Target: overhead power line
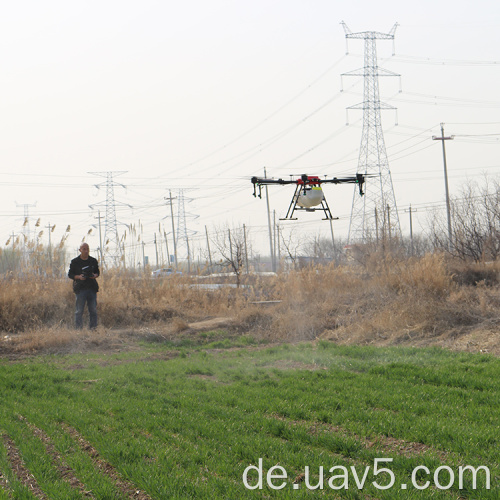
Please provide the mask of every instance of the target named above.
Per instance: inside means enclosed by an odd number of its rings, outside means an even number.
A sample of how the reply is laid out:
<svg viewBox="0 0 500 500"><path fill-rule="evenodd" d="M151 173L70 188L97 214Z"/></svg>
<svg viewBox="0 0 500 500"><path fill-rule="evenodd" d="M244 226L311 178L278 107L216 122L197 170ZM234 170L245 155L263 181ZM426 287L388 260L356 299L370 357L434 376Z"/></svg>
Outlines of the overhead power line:
<svg viewBox="0 0 500 500"><path fill-rule="evenodd" d="M435 58L418 56L406 55L399 54L391 59L394 61L403 63L424 64L437 65L460 66L495 66L500 65L500 61L492 60L489 61L473 60L440 59Z"/></svg>
<svg viewBox="0 0 500 500"><path fill-rule="evenodd" d="M258 122L233 139L200 158L185 165L181 168L188 168L197 164L205 160L226 149L230 146L248 135L266 123L285 109L324 78L328 74L346 57L343 56L339 59L322 73L322 74L301 90L290 99L280 106L274 111ZM330 101L324 104L326 106Z"/></svg>

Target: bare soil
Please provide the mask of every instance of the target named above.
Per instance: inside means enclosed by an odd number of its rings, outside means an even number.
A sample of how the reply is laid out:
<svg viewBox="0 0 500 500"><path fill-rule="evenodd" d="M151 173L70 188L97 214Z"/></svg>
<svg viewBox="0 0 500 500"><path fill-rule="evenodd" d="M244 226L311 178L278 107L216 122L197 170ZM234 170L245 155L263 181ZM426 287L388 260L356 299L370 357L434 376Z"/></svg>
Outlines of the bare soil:
<svg viewBox="0 0 500 500"><path fill-rule="evenodd" d="M257 341L265 340L267 345L286 341L286 339L272 339L267 336L259 339L251 329L247 332L241 330L241 324L235 329L233 318L217 317L191 323L179 322L159 323L139 328L107 328L99 327L96 331L83 330L59 329L42 330L13 334L1 333L0 338L0 358L14 360L46 354L74 354L79 353L110 354L124 352L139 352L144 350L143 342L163 343L167 342L181 345L186 339L199 345L208 342L202 333L218 331L223 332L224 338L235 338L249 332ZM408 329L394 333L370 333L352 328L348 331L341 329L325 330L317 337L307 341L328 340L343 345L402 346L428 347L436 346L456 351L463 351L500 356L500 319L490 319L477 325L451 329L443 333L431 334ZM173 352L165 352L163 358L171 358L177 354ZM292 339L296 343L302 339Z"/></svg>
<svg viewBox="0 0 500 500"><path fill-rule="evenodd" d="M43 500L48 498L46 496L39 486L34 476L26 466L22 458L18 449L12 439L8 435L4 434L2 437L4 446L6 450L9 463L13 472L22 484L28 488L35 498ZM8 487L6 491L9 491Z"/></svg>

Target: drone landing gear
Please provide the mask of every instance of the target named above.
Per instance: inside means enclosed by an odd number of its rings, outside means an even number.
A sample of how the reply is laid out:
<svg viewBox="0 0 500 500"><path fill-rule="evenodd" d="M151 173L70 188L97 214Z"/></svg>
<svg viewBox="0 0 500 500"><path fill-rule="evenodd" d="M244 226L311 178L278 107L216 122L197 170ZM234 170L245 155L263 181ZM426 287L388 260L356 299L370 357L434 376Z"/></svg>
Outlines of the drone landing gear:
<svg viewBox="0 0 500 500"><path fill-rule="evenodd" d="M321 208L307 207L297 206L297 204L302 186L297 185L286 215L284 218L280 218L280 220L297 220L297 218L293 217L295 210L302 210L308 212L314 212L318 210L323 210L325 217L321 220L338 220L338 217L333 217L332 215L325 197L323 196L321 203Z"/></svg>
<svg viewBox="0 0 500 500"><path fill-rule="evenodd" d="M297 185L286 215L284 218L280 218L280 220L296 220L298 219L293 217L294 212L296 209L300 209L300 207L297 208L297 202L299 198L300 190L303 188L299 185Z"/></svg>
<svg viewBox="0 0 500 500"><path fill-rule="evenodd" d="M324 211L325 215L325 217L321 220L337 220L340 218L336 217L334 218L332 215L328 205L325 198L323 198L321 205L321 209Z"/></svg>

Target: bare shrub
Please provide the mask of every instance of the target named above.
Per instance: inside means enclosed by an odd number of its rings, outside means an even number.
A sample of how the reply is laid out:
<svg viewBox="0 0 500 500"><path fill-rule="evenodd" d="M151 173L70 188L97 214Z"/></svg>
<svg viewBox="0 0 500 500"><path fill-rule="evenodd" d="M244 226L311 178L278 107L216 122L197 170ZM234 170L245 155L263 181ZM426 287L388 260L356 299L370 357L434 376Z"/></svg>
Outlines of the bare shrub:
<svg viewBox="0 0 500 500"><path fill-rule="evenodd" d="M249 305L249 306L241 309L237 312L233 320L233 329L239 332L245 333L250 331L257 334L263 335L267 335L272 331L271 328L273 323L273 319L276 313L276 308L267 309L254 305Z"/></svg>
<svg viewBox="0 0 500 500"><path fill-rule="evenodd" d="M482 185L475 182L469 181L463 185L460 195L451 199L451 242L448 241L448 233L445 214L438 212L434 213L429 223L430 229L430 235L435 248L447 250L450 254L459 259L466 261L472 260L478 262L499 259L500 252L500 179L486 176Z"/></svg>
<svg viewBox="0 0 500 500"><path fill-rule="evenodd" d="M500 260L493 262L479 262L466 263L462 261L451 261L448 265L453 281L460 285L470 285L475 286L481 283L488 286L494 286L500 284Z"/></svg>
<svg viewBox="0 0 500 500"><path fill-rule="evenodd" d="M450 290L452 283L451 276L445 265L445 259L443 254L428 254L421 258L414 258L397 260L389 256L378 266L377 273L375 280L382 287L389 287L403 294L419 295L425 297L433 297L446 295Z"/></svg>
<svg viewBox="0 0 500 500"><path fill-rule="evenodd" d="M275 312L271 328L275 337L284 340L308 340L313 339L320 335L325 328L335 328L344 316L352 312L353 297L362 285L362 279L350 268L337 268L332 265L305 268L291 272L287 275L281 275L276 286L276 295L283 301Z"/></svg>
<svg viewBox="0 0 500 500"><path fill-rule="evenodd" d="M184 320L178 317L174 317L172 321L172 328L175 333L178 333L186 330L189 328L189 324Z"/></svg>

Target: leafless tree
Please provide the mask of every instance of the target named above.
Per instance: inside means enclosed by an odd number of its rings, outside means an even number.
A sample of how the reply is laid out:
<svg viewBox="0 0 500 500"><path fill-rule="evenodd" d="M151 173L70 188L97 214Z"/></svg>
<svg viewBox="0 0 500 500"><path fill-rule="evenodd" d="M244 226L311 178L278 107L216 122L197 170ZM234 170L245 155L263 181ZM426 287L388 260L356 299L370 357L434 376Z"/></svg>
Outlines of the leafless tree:
<svg viewBox="0 0 500 500"><path fill-rule="evenodd" d="M222 267L230 269L234 274L236 278L236 283L239 288L241 281L241 275L246 264L246 259L248 250L247 237L243 228L226 228L220 229L214 231L214 234L211 239L215 250L219 255L220 259L219 263Z"/></svg>
<svg viewBox="0 0 500 500"><path fill-rule="evenodd" d="M419 234L413 234L412 238L409 236L403 236L403 237L399 244L404 255L409 256L421 257L428 253L432 252L433 246L431 239L425 234Z"/></svg>
<svg viewBox="0 0 500 500"><path fill-rule="evenodd" d="M283 248L287 258L291 260L292 266L296 266L297 257L301 247L300 236L297 235L294 228L289 228L291 229L285 230L281 229L279 233L280 237L281 247Z"/></svg>
<svg viewBox="0 0 500 500"><path fill-rule="evenodd" d="M451 198L451 212L452 240L448 246L448 233L445 213L440 212L433 213L430 222L430 234L434 247L449 251L452 255L463 260L472 260L476 262L484 260L496 260L500 255L500 180L486 177L483 185L470 181L464 184L459 196Z"/></svg>
<svg viewBox="0 0 500 500"><path fill-rule="evenodd" d="M315 235L307 240L303 246L303 252L306 256L311 257L318 261L330 261L340 265L345 257L345 252L344 248L346 243L342 238L336 238L334 242L330 237L324 237L319 235Z"/></svg>

